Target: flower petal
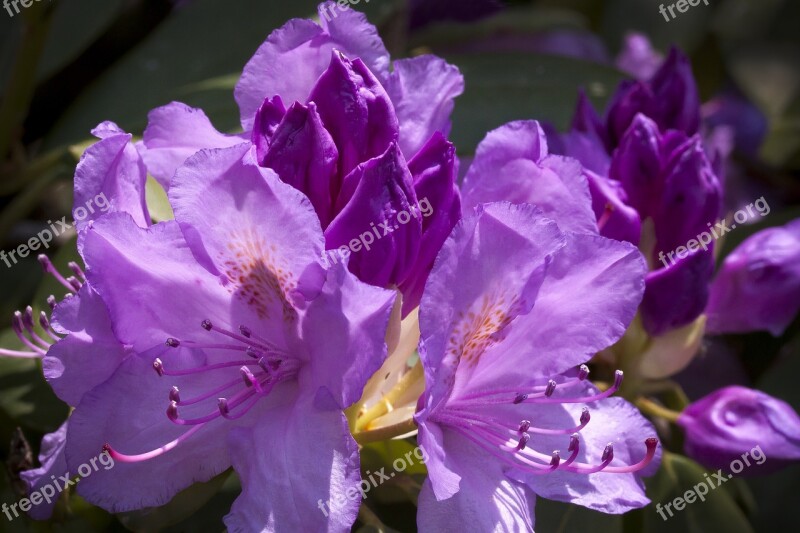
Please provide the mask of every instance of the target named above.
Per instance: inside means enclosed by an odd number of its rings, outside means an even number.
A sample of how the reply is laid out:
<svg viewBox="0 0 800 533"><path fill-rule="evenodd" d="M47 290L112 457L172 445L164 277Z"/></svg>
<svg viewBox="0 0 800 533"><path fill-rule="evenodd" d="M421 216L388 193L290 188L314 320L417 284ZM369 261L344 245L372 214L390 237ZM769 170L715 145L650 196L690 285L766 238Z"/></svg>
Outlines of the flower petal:
<svg viewBox="0 0 800 533"><path fill-rule="evenodd" d="M420 308L420 323L425 349L419 353L424 364L428 389L433 391L433 402L450 391L455 373L455 389L461 390L483 375L497 377L510 370L518 377L519 358L530 359L531 352L498 349L505 344L507 335L515 329L514 321L537 304L537 295L552 257L564 244L564 237L553 221L545 218L532 206L498 203L478 206L475 213L458 224L441 250L427 283ZM530 335L530 327L524 333Z"/></svg>
<svg viewBox="0 0 800 533"><path fill-rule="evenodd" d="M376 28L367 22L363 14L348 8L320 26L309 20L293 19L272 33L248 62L235 89L235 97L240 109L242 126L246 132L252 130L255 115L265 98L279 95L285 103L303 102L329 63L332 50L336 49L354 58L360 57L373 73L384 79L388 74L389 56L378 35ZM336 6L331 2L320 4L321 19L326 19L324 11Z"/></svg>
<svg viewBox="0 0 800 533"><path fill-rule="evenodd" d="M543 475L523 474L515 470L510 475L514 478L525 482L539 497L572 503L610 514L620 514L632 509L642 507L649 503L640 474L654 474L660 461L660 447L656 456L646 469L636 474L605 473L581 474L559 470ZM627 466L642 460L646 453L645 439L656 435L655 428L639 412L634 406L621 398L609 398L598 402L587 404L591 417L589 424L580 432L580 451L577 460L594 465L602 463L602 454L607 443L614 443L614 456L612 466ZM540 427L568 427L580 419L582 404L551 404L547 405L536 405L536 425ZM565 458L569 436L532 435L530 445L543 453L548 454L559 448ZM587 384L584 389L586 394L598 393L597 389Z"/></svg>
<svg viewBox="0 0 800 533"><path fill-rule="evenodd" d="M326 246L330 251L338 248L341 253L330 252L335 262L338 256L350 255L349 267L362 281L375 285L385 287L396 285L403 281L417 258L421 239L422 228L421 215L411 207L417 204L411 176L404 159L396 143L392 143L383 154L356 167L346 178L337 206L338 214L325 231ZM400 216L404 212L407 223L401 224ZM373 242L372 235L380 235Z"/></svg>
<svg viewBox="0 0 800 533"><path fill-rule="evenodd" d="M215 129L203 111L178 102L174 102L152 110L148 115L148 125L143 134L143 143L142 156L149 172L167 191L176 170L191 156L202 149L227 147L239 144L244 140L240 136L223 134Z"/></svg>
<svg viewBox="0 0 800 533"><path fill-rule="evenodd" d="M114 123L106 122L99 125L92 133L102 139L86 149L77 166L74 179L74 206L73 215L79 230L86 226L89 221L94 220L107 212L125 212L130 214L139 226L144 227L150 225L150 216L146 205L145 196L146 169L138 152L131 142L132 136L119 129ZM104 201L102 206L98 201L101 197Z"/></svg>
<svg viewBox="0 0 800 533"><path fill-rule="evenodd" d="M384 340L396 293L360 282L340 263L329 270L326 282L319 296L310 303L302 319L302 336L308 345L311 380L310 385L314 390L325 387L341 410L358 400L365 384L372 374L379 369L387 355L387 348Z"/></svg>
<svg viewBox="0 0 800 533"><path fill-rule="evenodd" d="M630 244L590 235L566 234L567 244L554 255L530 312L520 316L514 321L501 345L495 347L494 366L483 366L482 372L477 372L470 386L472 390L501 385L516 387L526 383L525 379L546 378L574 368L588 360L601 350L614 344L624 333L632 321L642 297L644 286L645 263L639 251ZM519 368L528 368L531 357L535 360L535 370L521 377Z"/></svg>
<svg viewBox="0 0 800 533"><path fill-rule="evenodd" d="M69 472L68 470L64 451L68 426L68 422L64 422L56 431L45 435L42 440L39 457L41 467L21 472L20 477L28 485L28 494L39 491L46 485L51 485L53 481L51 475L59 478ZM45 501L37 505L33 505L28 513L30 517L36 520L46 520L50 518L58 500L58 495L49 502Z"/></svg>
<svg viewBox="0 0 800 533"><path fill-rule="evenodd" d="M394 105L400 125L400 145L406 157L411 158L419 151L433 134L438 132L447 138L451 127L450 116L453 110L455 98L462 94L464 89L464 80L458 68L433 55L425 55L412 58L395 61L393 65L394 69L389 78L386 89Z"/></svg>
<svg viewBox="0 0 800 533"><path fill-rule="evenodd" d="M414 188L422 221L422 237L418 256L411 270L400 285L403 296L403 316L407 316L411 311L419 305L427 278L432 268L436 256L455 225L461 218L461 199L457 183L458 163L454 145L448 142L441 133L436 133L407 165L414 179Z"/></svg>
<svg viewBox="0 0 800 533"><path fill-rule="evenodd" d="M228 439L233 466L240 476L243 489L224 521L229 531L306 531L349 532L357 516L361 501L358 447L351 435L345 417L339 411L320 411L312 407L308 398L297 398L295 405L289 404L264 414L254 426L233 430Z"/></svg>
<svg viewBox="0 0 800 533"><path fill-rule="evenodd" d="M333 216L333 186L338 181L338 150L332 138L323 125L315 104L311 103L307 106L295 102L289 109L271 137L269 146L259 158L259 164L274 170L282 180L308 196L318 215L323 228L329 224Z"/></svg>
<svg viewBox="0 0 800 533"><path fill-rule="evenodd" d="M112 330L112 324L105 304L97 293L88 284L84 284L78 294L59 303L53 314L53 327L60 333L69 335L52 346L42 361L44 375L58 397L71 406L77 406L84 394L110 377L127 353L123 345L117 341Z"/></svg>
<svg viewBox="0 0 800 533"><path fill-rule="evenodd" d="M535 494L524 485L511 480L505 477L499 464L486 461L485 454L481 449L459 438L446 442L448 459L461 475L458 492L446 499L437 500L432 488L430 479L425 481L419 499L417 524L420 531L498 531L533 532Z"/></svg>
<svg viewBox="0 0 800 533"><path fill-rule="evenodd" d="M499 201L534 204L544 215L556 221L562 230L590 233L597 233L596 219L591 207L591 199L586 179L582 172L582 167L576 160L555 156L549 156L545 133L536 121L516 121L505 125L489 133L477 148L476 156L464 179L463 191L465 208L470 208L480 203Z"/></svg>
<svg viewBox="0 0 800 533"><path fill-rule="evenodd" d="M333 139L339 151L339 176L345 176L360 163L384 153L389 145L397 140L399 127L392 103L379 81L360 59L351 60L338 51L334 51L331 55L330 65L321 76L308 97L309 102L316 103L319 114L325 127Z"/></svg>
<svg viewBox="0 0 800 533"><path fill-rule="evenodd" d="M274 171L259 167L254 160L255 150L246 144L231 148L199 152L176 173L170 195L176 218L194 255L210 272L214 272L237 303L250 308L250 318L277 330L294 327L296 298L316 295L324 280L324 272L318 262L323 253L323 236L318 219L308 198L292 187L280 181Z"/></svg>
<svg viewBox="0 0 800 533"><path fill-rule="evenodd" d="M178 386L184 395L193 395L211 390L232 377L238 377L237 368L231 369L231 373L207 372L183 376L160 377L153 369L152 358L170 349L162 345L159 349L127 358L110 379L86 394L71 415L66 450L68 472L77 472L80 465L101 453L105 444L110 444L117 453L136 454L157 450L195 426L175 425L166 415L171 386ZM197 482L207 481L230 467L230 459L225 439L226 432L238 426L249 425L264 416L266 410L282 400L282 389L279 385L267 398L262 398L250 412L236 420L217 419L200 428L198 433L187 438L175 448L143 462L124 462L117 459L111 469L99 471L81 480L77 487L79 494L92 503L113 513L164 505L178 492ZM205 363L203 355L182 349L170 352L171 359L179 358L175 365L181 368L198 366ZM203 402L181 414L188 419L217 410L213 397L209 402Z"/></svg>

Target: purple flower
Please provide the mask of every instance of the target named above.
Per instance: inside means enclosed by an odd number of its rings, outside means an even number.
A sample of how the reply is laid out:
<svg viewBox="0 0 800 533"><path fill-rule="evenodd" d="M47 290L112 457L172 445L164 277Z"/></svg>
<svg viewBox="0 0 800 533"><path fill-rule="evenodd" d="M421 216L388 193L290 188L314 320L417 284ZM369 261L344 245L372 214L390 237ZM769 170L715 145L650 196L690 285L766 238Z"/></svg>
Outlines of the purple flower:
<svg viewBox="0 0 800 533"><path fill-rule="evenodd" d="M489 132L477 148L475 157L464 179L462 189L464 212L471 212L473 207L481 203L503 201L534 204L546 216L557 221L561 230L585 233L597 233L597 223L592 209L589 188L581 166L576 160L556 155L549 155L546 136L537 121L515 121Z"/></svg>
<svg viewBox="0 0 800 533"><path fill-rule="evenodd" d="M257 113L253 136L260 165L274 169L283 180L306 194L320 217L331 261L338 261L342 255L351 255L349 267L362 281L385 287L399 287L404 295L404 315L418 305L424 283L439 248L460 216L460 198L455 182L457 167L454 147L437 131L408 162L397 141L400 134L399 123L389 96L377 79L360 59L351 60L334 51L329 66L312 89L307 104L296 103L286 110L279 96L266 100Z"/></svg>
<svg viewBox="0 0 800 533"><path fill-rule="evenodd" d="M739 333L762 330L770 331L774 336L780 336L800 310L800 218L782 227L764 229L749 237L725 258L713 283L706 312L708 319L707 330L712 333Z"/></svg>
<svg viewBox="0 0 800 533"><path fill-rule="evenodd" d="M685 453L703 465L713 469L733 470L737 475L745 475L771 472L800 459L800 416L786 403L759 391L739 386L730 386L721 389L691 404L679 417L678 423L686 431ZM731 464L738 460L742 468ZM750 460L742 465L745 456Z"/></svg>
<svg viewBox="0 0 800 533"><path fill-rule="evenodd" d="M485 204L457 225L437 259L420 306L421 354L427 386L415 418L419 426L419 442L426 454L429 475L419 499L418 527L422 530L532 530L534 495L578 504L606 512L619 513L648 503L638 475L658 454L654 430L632 405L619 398L608 398L620 384L621 372L611 388L602 393L587 381L588 367L574 368L620 338L634 315L643 290L644 263L635 247L593 235L563 233L531 205Z"/></svg>
<svg viewBox="0 0 800 533"><path fill-rule="evenodd" d="M648 332L655 335L689 324L703 312L708 298L708 288L713 271L713 243L699 244L698 235L711 231L721 212L721 185L703 149L699 136L688 137L682 132L673 130L660 133L655 122L639 114L622 140L612 159L607 182L598 177L598 191L611 196L614 189L624 191L624 197L617 200L637 210L639 221L626 213L616 216L607 233L603 221L605 214L599 211L600 204L594 203L602 235L618 238L634 235L639 224L648 226L642 231L642 240L631 241L643 249L652 270L647 277L647 287L641 308L643 323ZM615 212L615 201L610 201L604 207L610 221Z"/></svg>
<svg viewBox="0 0 800 533"><path fill-rule="evenodd" d="M394 62L391 73L389 56L375 29L363 15L350 9L333 17L323 16L333 3L320 4L322 27L311 21L294 19L270 35L246 66L235 91L245 135L256 146L259 165L273 169L282 180L308 195L322 223L331 262L354 252L348 267L363 281L382 287L397 287L403 292L403 315L418 305L424 283L438 249L460 216L460 198L455 182L458 163L453 145L446 140L454 98L463 91L463 79L455 67L432 55ZM226 136L216 131L202 112L175 102L152 112L143 143L143 156L150 170L166 187L185 158L203 148L231 146L240 142L242 136ZM434 221L420 211L427 207L437 215Z"/></svg>
<svg viewBox="0 0 800 533"><path fill-rule="evenodd" d="M673 47L664 63L648 81L626 81L621 84L609 105L606 116L608 149L612 149L617 146L638 114L643 114L655 122L661 131L678 130L688 135L693 135L699 131L700 123L700 98L688 58L677 49Z"/></svg>
<svg viewBox="0 0 800 533"><path fill-rule="evenodd" d="M301 529L345 531L353 524L359 503L350 501L326 514L306 511L359 483L358 452L341 409L357 400L367 379L381 364L386 355L384 336L394 300L393 292L359 283L340 263L325 271L318 262L324 243L319 221L307 198L255 163L255 149L246 143L230 148L202 152L189 159L172 180L169 197L177 220L142 228L126 213L107 214L86 229L81 243L89 282L106 307L116 338L131 351L104 381L83 394L69 421L65 456L70 472L105 447L118 464L112 469L83 480L77 489L86 499L113 512L161 505L192 483L207 480L232 465L241 476L244 489L225 521L230 530ZM108 370L85 365L85 378L91 381Z"/></svg>

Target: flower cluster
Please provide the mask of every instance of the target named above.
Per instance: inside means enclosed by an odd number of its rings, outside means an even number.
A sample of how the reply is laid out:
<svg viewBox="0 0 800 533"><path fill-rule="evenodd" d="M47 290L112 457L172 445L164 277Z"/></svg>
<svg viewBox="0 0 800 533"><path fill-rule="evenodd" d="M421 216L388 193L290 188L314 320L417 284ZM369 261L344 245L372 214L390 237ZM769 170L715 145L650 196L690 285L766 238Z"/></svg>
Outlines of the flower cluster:
<svg viewBox="0 0 800 533"><path fill-rule="evenodd" d="M230 531L349 531L358 517L360 501L339 496L360 487L360 444L416 433L429 473L419 495L417 523L421 531L532 531L536 496L618 514L649 504L642 478L657 471L663 451L655 425L639 410L643 379L670 376L691 360L704 331L733 332L766 329L779 334L795 316L800 302L800 227L796 222L755 235L725 259L714 277L714 249L695 250L672 265L661 267L656 258L703 231L723 214L723 155L702 135L699 97L688 61L675 49L649 79L623 83L602 120L582 96L571 131L559 136L535 120L517 120L487 134L459 186L456 149L448 139L451 112L465 82L457 68L432 55L392 61L375 28L353 9L332 19L292 20L272 33L248 62L236 87L242 133L217 132L203 111L175 102L154 110L140 142L109 121L99 125L75 172L75 205L100 194L109 199L109 210L92 214L78 225L78 247L84 266L69 264L74 274L65 278L44 255L41 264L70 292L60 301L51 296L52 317L29 308L12 318L24 350L0 350L0 356L41 358L45 377L58 397L73 408L66 423L48 439L42 467L23 474L31 492L104 451L116 461L115 469L81 480L77 493L112 513L162 506L182 490L233 467L243 487L224 522ZM691 406L674 421L686 431L686 453L712 467L745 450L761 427L773 426L776 436L759 441L772 465L800 458L800 421L790 407L753 390L725 389ZM426 200L431 216L412 218L341 262L321 259ZM153 223L145 193L148 173L166 190L175 219ZM326 513L317 512L318 502L333 502ZM35 511L44 519L53 505Z"/></svg>

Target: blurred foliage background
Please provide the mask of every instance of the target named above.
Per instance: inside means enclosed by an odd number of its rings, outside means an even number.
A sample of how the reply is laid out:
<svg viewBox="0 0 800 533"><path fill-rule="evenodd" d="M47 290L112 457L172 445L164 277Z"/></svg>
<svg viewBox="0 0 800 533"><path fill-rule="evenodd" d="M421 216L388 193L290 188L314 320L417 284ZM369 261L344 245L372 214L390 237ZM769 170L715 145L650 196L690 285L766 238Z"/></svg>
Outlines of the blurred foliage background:
<svg viewBox="0 0 800 533"><path fill-rule="evenodd" d="M628 31L643 32L661 52L676 44L690 55L704 101L723 91L735 91L752 101L769 121L768 135L757 157L736 156L739 170L727 180L733 206L738 195L749 200L765 195L773 212L761 222L730 234L722 255L755 231L800 217L800 43L800 3L795 0L711 0L668 22L658 13L659 0L563 0L513 1L363 0L353 8L367 12L395 58L427 52L440 54L463 69L468 90L457 102L452 137L466 160L486 131L513 119L536 118L566 128L581 86L601 109L623 75L612 63ZM140 136L150 109L176 100L204 109L219 130L235 131L239 123L232 90L244 64L269 33L291 18L314 15L317 0L52 0L36 2L12 17L0 9L0 247L9 251L71 211L73 170L95 124L112 119L124 129ZM536 530L541 532L766 531L797 529L792 506L800 503L800 466L766 477L734 480L665 523L651 507L621 517L603 515L574 506L538 500ZM800 324L796 321L781 339L762 334L707 340L699 358L678 379L691 399L725 384L736 383L757 387L800 408ZM22 518L10 523L0 516L0 531L222 531L222 518L239 490L235 474L227 474L185 491L164 508L113 516L89 505L73 494L61 502L52 521L41 524ZM45 385L38 361L0 359L0 460L6 464L20 459L11 443L17 427L21 429L36 456L42 435L57 428L69 411ZM357 527L372 531L414 531L416 495L425 472L420 466L371 492ZM31 303L43 310L48 294L64 292L44 277L32 255L11 268L0 263L0 318ZM702 468L678 454L667 455L660 473L648 481L649 496L657 503L672 499L702 479ZM412 442L372 445L363 454L364 470L376 469L413 448ZM76 257L73 234L63 234L49 251L61 268ZM13 470L0 475L0 502L12 503L20 498ZM0 346L18 347L14 334L0 329Z"/></svg>

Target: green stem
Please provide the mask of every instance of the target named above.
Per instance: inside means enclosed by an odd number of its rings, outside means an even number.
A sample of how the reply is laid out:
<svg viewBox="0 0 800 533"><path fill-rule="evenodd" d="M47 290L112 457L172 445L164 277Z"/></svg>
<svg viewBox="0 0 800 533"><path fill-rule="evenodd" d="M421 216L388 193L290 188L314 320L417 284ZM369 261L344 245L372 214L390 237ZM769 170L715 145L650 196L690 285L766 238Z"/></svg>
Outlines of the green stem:
<svg viewBox="0 0 800 533"><path fill-rule="evenodd" d="M659 417L668 420L669 422L676 423L681 413L672 410L662 406L646 398L639 398L635 401L635 405L643 412L652 416Z"/></svg>

